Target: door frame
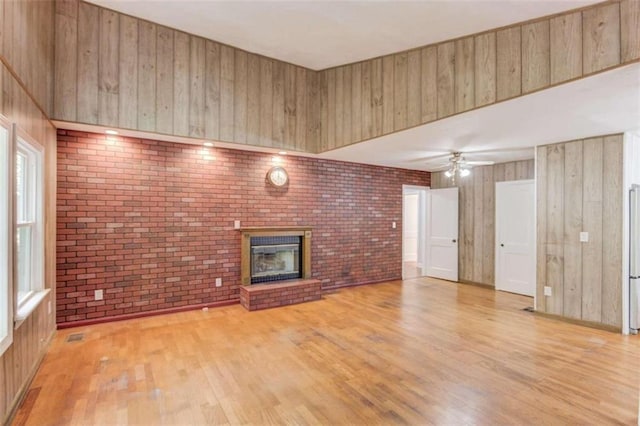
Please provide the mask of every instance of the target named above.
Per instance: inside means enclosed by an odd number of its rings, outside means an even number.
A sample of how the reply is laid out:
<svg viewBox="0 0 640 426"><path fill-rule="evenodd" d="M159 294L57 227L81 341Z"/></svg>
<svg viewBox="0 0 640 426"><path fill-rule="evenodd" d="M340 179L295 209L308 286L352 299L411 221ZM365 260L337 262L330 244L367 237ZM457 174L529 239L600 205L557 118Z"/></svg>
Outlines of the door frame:
<svg viewBox="0 0 640 426"><path fill-rule="evenodd" d="M426 268L426 250L427 252L426 228L427 194L430 188L426 186L411 185L403 184L402 187L402 216L401 239L401 251L402 273L402 279L405 280L404 261L405 254L404 249L405 221L404 222L405 206L405 195L417 192L418 194L418 246L417 261L418 265L421 265L421 277L425 276L424 272Z"/></svg>
<svg viewBox="0 0 640 426"><path fill-rule="evenodd" d="M498 273L500 265L499 246L500 242L498 236L499 227L498 222L498 186L516 185L526 183L531 184L533 188L533 195L534 195L532 216L533 222L533 239L532 243L533 247L532 252L532 257L533 265L532 270L534 307L536 306L537 288L537 220L536 195L537 194L536 179L525 179L521 180L515 180L495 182L495 187L494 191L495 197L495 212L494 222L495 226L494 247L495 270L494 273L495 279L494 286L497 292L502 290L497 289Z"/></svg>

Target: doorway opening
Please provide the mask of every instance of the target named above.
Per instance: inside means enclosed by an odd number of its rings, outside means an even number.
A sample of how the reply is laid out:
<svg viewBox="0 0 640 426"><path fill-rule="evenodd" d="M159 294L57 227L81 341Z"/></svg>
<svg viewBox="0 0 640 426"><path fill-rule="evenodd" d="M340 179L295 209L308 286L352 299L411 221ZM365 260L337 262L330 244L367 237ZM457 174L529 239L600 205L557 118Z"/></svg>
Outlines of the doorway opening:
<svg viewBox="0 0 640 426"><path fill-rule="evenodd" d="M424 187L407 185L403 185L402 256L403 267L402 272L403 279L409 279L421 277L425 275L425 251L426 208L427 192L430 188Z"/></svg>

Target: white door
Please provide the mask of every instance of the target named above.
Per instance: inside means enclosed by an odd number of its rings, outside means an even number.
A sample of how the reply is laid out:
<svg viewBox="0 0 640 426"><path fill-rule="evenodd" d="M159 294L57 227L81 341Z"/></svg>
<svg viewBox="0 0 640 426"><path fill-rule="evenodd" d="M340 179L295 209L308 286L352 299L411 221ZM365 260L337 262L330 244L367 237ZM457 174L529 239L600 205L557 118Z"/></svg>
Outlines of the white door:
<svg viewBox="0 0 640 426"><path fill-rule="evenodd" d="M534 181L530 180L523 181L501 182L496 183L496 278L495 285L496 289L534 297L536 288L535 277L535 199Z"/></svg>
<svg viewBox="0 0 640 426"><path fill-rule="evenodd" d="M435 189L428 191L427 239L428 243L427 252L427 276L454 281L458 281L458 187L453 188Z"/></svg>
<svg viewBox="0 0 640 426"><path fill-rule="evenodd" d="M404 194L403 223L403 261L408 262L418 262L418 238L419 234L418 229L418 220L419 194L417 193Z"/></svg>

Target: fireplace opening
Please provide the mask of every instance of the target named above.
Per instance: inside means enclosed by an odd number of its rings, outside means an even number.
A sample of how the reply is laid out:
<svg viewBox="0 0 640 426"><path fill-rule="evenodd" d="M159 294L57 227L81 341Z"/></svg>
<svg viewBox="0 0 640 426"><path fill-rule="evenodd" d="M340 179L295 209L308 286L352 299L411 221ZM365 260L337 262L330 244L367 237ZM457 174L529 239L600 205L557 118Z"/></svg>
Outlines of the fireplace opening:
<svg viewBox="0 0 640 426"><path fill-rule="evenodd" d="M302 278L302 237L298 236L252 236L250 239L250 262L251 284L263 283L284 280Z"/></svg>

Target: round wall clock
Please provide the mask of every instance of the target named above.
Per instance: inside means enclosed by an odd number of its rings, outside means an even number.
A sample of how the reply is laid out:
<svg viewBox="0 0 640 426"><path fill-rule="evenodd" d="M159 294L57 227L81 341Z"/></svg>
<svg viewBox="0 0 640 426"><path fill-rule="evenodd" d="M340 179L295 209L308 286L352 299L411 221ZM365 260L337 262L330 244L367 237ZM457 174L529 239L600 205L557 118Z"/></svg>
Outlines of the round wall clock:
<svg viewBox="0 0 640 426"><path fill-rule="evenodd" d="M279 166L274 166L268 171L267 176L267 181L271 184L276 187L283 187L288 183L289 179L287 171L283 167Z"/></svg>

